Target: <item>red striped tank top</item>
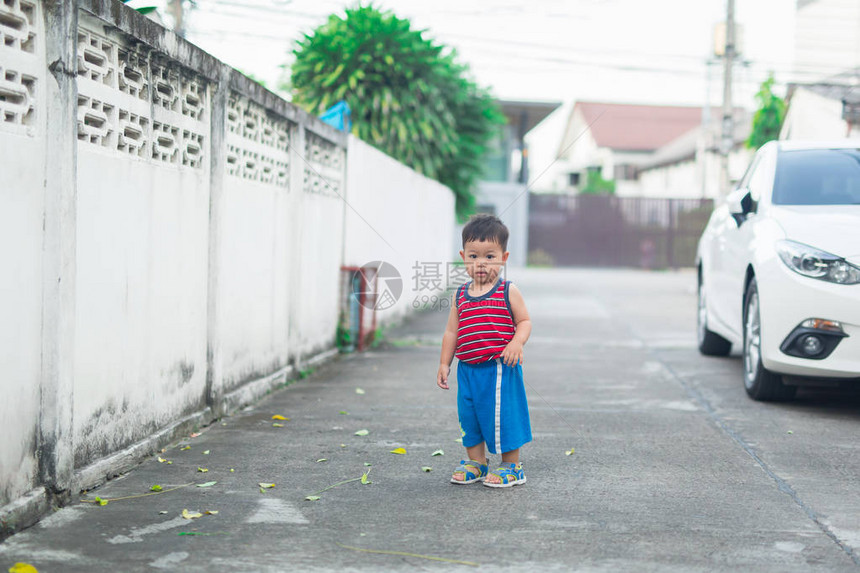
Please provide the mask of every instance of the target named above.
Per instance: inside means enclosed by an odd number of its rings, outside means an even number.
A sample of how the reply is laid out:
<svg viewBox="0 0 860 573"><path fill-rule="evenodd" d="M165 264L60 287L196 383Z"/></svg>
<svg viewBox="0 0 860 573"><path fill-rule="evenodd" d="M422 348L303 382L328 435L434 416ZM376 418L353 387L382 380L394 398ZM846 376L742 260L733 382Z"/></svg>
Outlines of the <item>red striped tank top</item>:
<svg viewBox="0 0 860 573"><path fill-rule="evenodd" d="M459 324L455 355L459 360L469 363L481 363L498 358L513 337L515 330L508 294L510 282L500 278L495 287L482 296L474 297L468 294L469 283L462 285L458 290L456 300L459 320Z"/></svg>

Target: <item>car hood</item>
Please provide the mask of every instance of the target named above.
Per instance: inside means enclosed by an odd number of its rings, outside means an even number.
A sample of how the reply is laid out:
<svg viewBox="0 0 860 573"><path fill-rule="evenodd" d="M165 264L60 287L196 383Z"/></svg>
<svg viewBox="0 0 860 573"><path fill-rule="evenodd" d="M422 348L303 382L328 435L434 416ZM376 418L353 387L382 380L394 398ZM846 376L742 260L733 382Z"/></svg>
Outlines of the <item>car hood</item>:
<svg viewBox="0 0 860 573"><path fill-rule="evenodd" d="M772 206L772 216L785 232L787 239L803 243L857 263L860 262L860 205L839 205L837 206Z"/></svg>

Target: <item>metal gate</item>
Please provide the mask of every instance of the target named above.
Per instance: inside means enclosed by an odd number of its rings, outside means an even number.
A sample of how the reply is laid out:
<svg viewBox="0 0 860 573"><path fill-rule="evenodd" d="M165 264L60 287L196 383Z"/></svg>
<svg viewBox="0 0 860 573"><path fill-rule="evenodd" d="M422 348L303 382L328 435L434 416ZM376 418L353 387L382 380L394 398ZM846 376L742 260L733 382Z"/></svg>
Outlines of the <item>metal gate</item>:
<svg viewBox="0 0 860 573"><path fill-rule="evenodd" d="M671 199L624 197L608 195L565 195L531 194L529 222L529 263L562 266L634 267L658 269L693 266L697 243L713 208L713 199Z"/></svg>

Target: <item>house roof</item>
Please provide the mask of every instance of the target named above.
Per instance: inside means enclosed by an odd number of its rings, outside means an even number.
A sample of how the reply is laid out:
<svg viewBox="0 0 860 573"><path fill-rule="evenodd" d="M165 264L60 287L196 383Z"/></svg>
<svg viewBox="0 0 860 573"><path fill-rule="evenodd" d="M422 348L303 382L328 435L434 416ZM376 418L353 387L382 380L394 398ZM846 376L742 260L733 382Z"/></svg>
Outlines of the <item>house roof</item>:
<svg viewBox="0 0 860 573"><path fill-rule="evenodd" d="M706 127L701 124L656 150L650 158L639 165L639 169L643 171L676 164L695 159L698 145L703 137L708 151L715 152L720 135L721 123L721 108L712 108L710 125ZM733 142L735 147L742 146L748 138L751 130L751 114L742 108L736 106L734 116L734 127Z"/></svg>
<svg viewBox="0 0 860 573"><path fill-rule="evenodd" d="M502 100L497 100L502 111L507 118L510 125L514 127L517 133L518 138L521 138L553 112L561 106L561 102L520 101Z"/></svg>
<svg viewBox="0 0 860 573"><path fill-rule="evenodd" d="M804 84L800 83L794 84L789 84L789 99L797 89L805 89L817 94L825 98L854 104L860 103L860 86L826 83L820 83Z"/></svg>
<svg viewBox="0 0 860 573"><path fill-rule="evenodd" d="M702 121L702 111L701 107L635 105L594 102L576 102L572 116L579 110L587 124L595 141L598 146L621 151L652 151L657 149L700 125Z"/></svg>

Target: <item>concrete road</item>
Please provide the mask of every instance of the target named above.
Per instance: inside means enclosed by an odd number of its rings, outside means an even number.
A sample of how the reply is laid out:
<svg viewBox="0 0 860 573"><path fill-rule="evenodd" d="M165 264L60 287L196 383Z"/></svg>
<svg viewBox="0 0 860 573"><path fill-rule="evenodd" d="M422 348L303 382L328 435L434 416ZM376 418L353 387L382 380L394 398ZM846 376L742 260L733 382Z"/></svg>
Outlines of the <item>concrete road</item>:
<svg viewBox="0 0 860 573"><path fill-rule="evenodd" d="M78 502L0 544L0 567L24 560L42 572L197 571L474 571L473 563L499 571L854 571L860 569L860 399L855 392L805 392L790 404L763 404L748 400L742 388L740 358L713 359L699 356L694 345L695 302L693 274L579 270L531 270L509 272L523 292L535 323L524 365L535 440L523 450L528 484L507 490L448 484L451 470L461 457L454 391L439 391L434 382L445 312L429 312L388 333L389 344L367 353L341 357L241 414L233 416L168 449L161 457L174 463L147 460L137 470L83 497L114 499L104 506ZM217 480L211 487L190 486L140 498L156 483L165 489ZM183 510L219 512L190 520L180 517ZM273 423L275 413L291 419ZM369 485L359 480L369 468ZM260 483L276 484L261 493ZM407 454L389 453L402 446Z"/></svg>

